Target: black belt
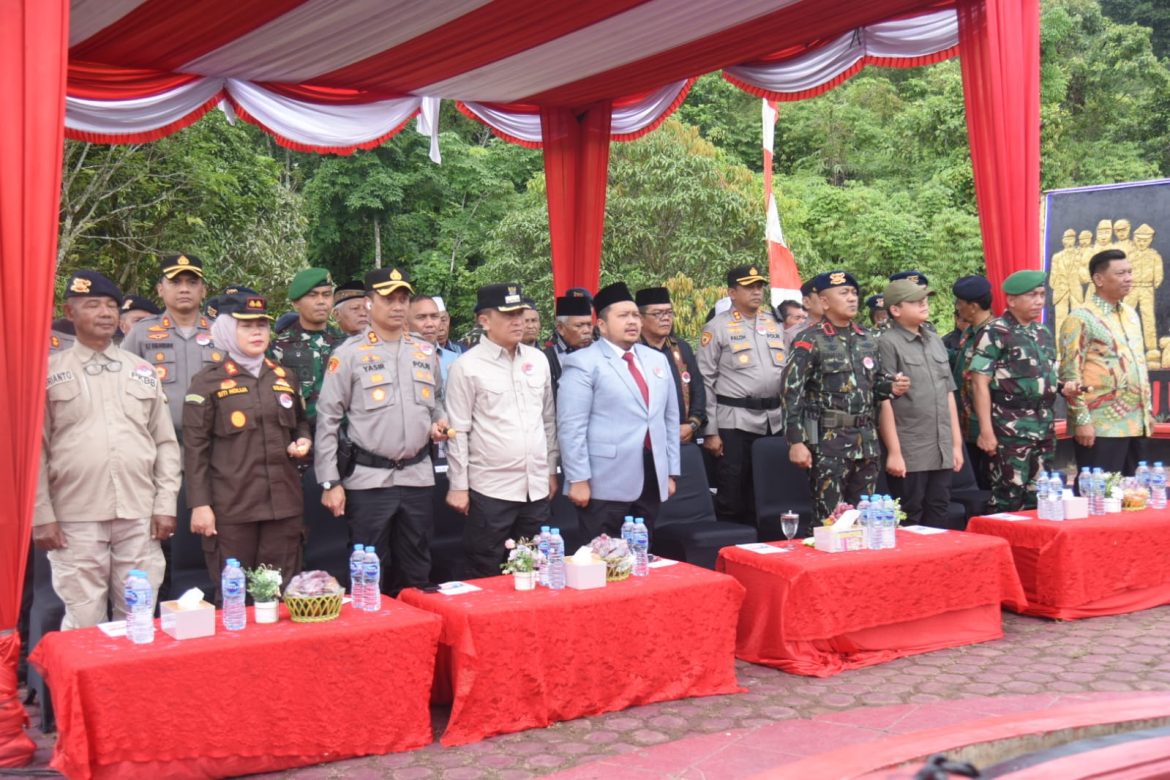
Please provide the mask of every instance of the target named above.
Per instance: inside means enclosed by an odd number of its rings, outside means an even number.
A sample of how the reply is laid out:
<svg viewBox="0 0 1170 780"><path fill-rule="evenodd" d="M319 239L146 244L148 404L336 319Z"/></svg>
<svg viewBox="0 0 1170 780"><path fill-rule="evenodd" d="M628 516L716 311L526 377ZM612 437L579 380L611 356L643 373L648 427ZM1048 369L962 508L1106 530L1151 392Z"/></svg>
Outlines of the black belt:
<svg viewBox="0 0 1170 780"><path fill-rule="evenodd" d="M354 454L353 459L356 464L372 468L400 470L419 463L429 457L430 451L430 445L426 445L417 453L413 456L399 460L392 460L367 451L354 444Z"/></svg>
<svg viewBox="0 0 1170 780"><path fill-rule="evenodd" d="M854 415L835 410L823 410L821 420L821 426L826 429L839 428L850 428L867 427L873 424L873 417L869 415Z"/></svg>
<svg viewBox="0 0 1170 780"><path fill-rule="evenodd" d="M993 394L992 397L993 404L1002 408L1023 410L1040 411L1052 407L1054 399L1049 400L1029 398L1007 394Z"/></svg>
<svg viewBox="0 0 1170 780"><path fill-rule="evenodd" d="M769 398L734 398L721 395L716 395L717 402L722 405L759 411L768 411L778 409L781 405L781 401L779 397Z"/></svg>

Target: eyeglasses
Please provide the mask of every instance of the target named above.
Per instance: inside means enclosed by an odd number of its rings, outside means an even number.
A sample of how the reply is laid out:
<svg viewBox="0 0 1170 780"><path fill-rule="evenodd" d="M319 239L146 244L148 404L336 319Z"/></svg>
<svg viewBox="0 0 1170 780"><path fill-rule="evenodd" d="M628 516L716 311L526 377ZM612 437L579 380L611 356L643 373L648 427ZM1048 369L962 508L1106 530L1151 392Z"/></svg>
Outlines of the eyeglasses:
<svg viewBox="0 0 1170 780"><path fill-rule="evenodd" d="M664 309L660 310L648 310L643 313L645 317L663 320L673 318L675 313L673 309Z"/></svg>
<svg viewBox="0 0 1170 780"><path fill-rule="evenodd" d="M83 369L86 374L92 376L98 376L104 371L116 373L122 370L122 364L120 361L109 361L104 363L92 362L85 364Z"/></svg>

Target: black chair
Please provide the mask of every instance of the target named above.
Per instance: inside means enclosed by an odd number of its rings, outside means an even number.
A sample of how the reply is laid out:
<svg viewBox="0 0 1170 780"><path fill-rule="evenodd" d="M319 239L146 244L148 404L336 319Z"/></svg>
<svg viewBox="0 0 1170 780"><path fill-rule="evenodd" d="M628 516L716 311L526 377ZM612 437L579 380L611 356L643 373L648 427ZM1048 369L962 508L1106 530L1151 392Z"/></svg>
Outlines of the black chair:
<svg viewBox="0 0 1170 780"><path fill-rule="evenodd" d="M334 517L330 511L321 504L322 491L316 480L315 472L310 468L303 477L302 484L304 499L304 521L307 533L304 555L303 570L324 570L348 587L349 558L351 551L348 522L345 517Z"/></svg>
<svg viewBox="0 0 1170 780"><path fill-rule="evenodd" d="M952 483L951 504L958 503L964 508L964 520L962 530L966 528L966 520L985 513L987 504L991 497L991 492L979 488L964 444L964 463L960 472L955 473Z"/></svg>
<svg viewBox="0 0 1170 780"><path fill-rule="evenodd" d="M433 512L434 524L430 546L431 554L431 569L430 578L432 582L439 583L462 579L464 575L463 531L465 518L447 505L446 498L449 487L445 464L439 464L436 470L433 500Z"/></svg>
<svg viewBox="0 0 1170 780"><path fill-rule="evenodd" d="M701 448L695 443L681 445L681 475L677 482L675 494L661 506L655 525L652 551L658 555L714 570L719 549L732 545L757 541L756 529L742 524L717 521L715 514Z"/></svg>
<svg viewBox="0 0 1170 780"><path fill-rule="evenodd" d="M813 526L819 525L820 517L815 519L808 472L793 465L788 458L789 446L783 436L766 436L755 441L752 450L752 464L759 537L761 541L772 541L784 538L780 522L781 514L790 511L797 513L799 517L797 537L811 536Z"/></svg>
<svg viewBox="0 0 1170 780"><path fill-rule="evenodd" d="M952 492L952 496L948 506L947 517L940 521L925 519L922 524L927 526L943 528L951 530L965 530L968 514L964 504L957 499ZM882 453L881 466L876 484L877 494L886 495L891 493L888 482L888 477L884 469L885 461L883 448Z"/></svg>
<svg viewBox="0 0 1170 780"><path fill-rule="evenodd" d="M59 630L64 616L64 605L52 586L51 569L46 552L34 549L33 562L33 600L30 613L29 636L29 650L30 654L45 634ZM28 670L28 687L35 692L40 708L42 732L49 733L56 731L55 718L49 689L47 683L31 663Z"/></svg>

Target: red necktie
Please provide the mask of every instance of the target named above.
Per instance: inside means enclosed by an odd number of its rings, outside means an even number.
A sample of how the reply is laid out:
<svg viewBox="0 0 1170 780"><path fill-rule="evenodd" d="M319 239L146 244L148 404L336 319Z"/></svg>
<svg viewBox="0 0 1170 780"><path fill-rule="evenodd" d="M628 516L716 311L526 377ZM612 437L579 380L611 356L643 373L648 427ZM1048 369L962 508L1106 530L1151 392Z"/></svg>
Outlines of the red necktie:
<svg viewBox="0 0 1170 780"><path fill-rule="evenodd" d="M631 350L623 353L622 357L627 364L631 374L640 391L647 408L649 407L649 390L643 376L639 370L634 360L634 356ZM644 441L644 447L649 450L651 447L649 432L647 431Z"/></svg>

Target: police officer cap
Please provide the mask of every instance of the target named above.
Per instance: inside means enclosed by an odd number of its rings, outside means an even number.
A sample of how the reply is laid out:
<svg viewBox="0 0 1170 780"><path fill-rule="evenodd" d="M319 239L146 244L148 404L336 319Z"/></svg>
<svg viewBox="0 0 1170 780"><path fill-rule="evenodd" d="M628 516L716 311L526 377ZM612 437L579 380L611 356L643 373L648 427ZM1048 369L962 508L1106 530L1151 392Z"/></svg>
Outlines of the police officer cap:
<svg viewBox="0 0 1170 780"><path fill-rule="evenodd" d="M1012 274L1004 280L1002 287L1004 293L1010 295L1020 295L1025 294L1045 284L1046 276L1043 271L1035 270L1022 270Z"/></svg>
<svg viewBox="0 0 1170 780"><path fill-rule="evenodd" d="M290 301L297 301L313 289L324 286L333 287L333 281L328 269L312 267L299 271L294 277L288 288L288 296Z"/></svg>
<svg viewBox="0 0 1170 780"><path fill-rule="evenodd" d="M386 297L400 288L405 288L409 294L414 294L415 290L411 284L409 274L404 268L396 266L373 269L365 275L364 280L366 289Z"/></svg>
<svg viewBox="0 0 1170 780"><path fill-rule="evenodd" d="M619 302L627 301L634 302L634 297L630 292L628 286L623 282L616 282L600 289L593 299L593 307L599 313L609 306Z"/></svg>
<svg viewBox="0 0 1170 780"><path fill-rule="evenodd" d="M952 287L952 291L955 298L965 301L977 301L985 298L992 293L991 283L986 277L979 275L971 275L962 277L955 281Z"/></svg>
<svg viewBox="0 0 1170 780"><path fill-rule="evenodd" d="M264 318L273 319L268 313L267 301L263 296L250 292L238 292L233 294L226 294L220 297L218 308L218 315L230 314L234 318L241 320L247 320Z"/></svg>
<svg viewBox="0 0 1170 780"><path fill-rule="evenodd" d="M759 266L753 265L746 265L732 268L727 273L727 287L748 286L760 282L766 282L766 277L760 273Z"/></svg>
<svg viewBox="0 0 1170 780"><path fill-rule="evenodd" d="M865 304L870 311L874 311L885 306L884 299L881 294L875 294L870 296L866 299Z"/></svg>
<svg viewBox="0 0 1170 780"><path fill-rule="evenodd" d="M222 296L217 295L209 298L205 301L204 310L207 316L213 319L218 316L220 303Z"/></svg>
<svg viewBox="0 0 1170 780"><path fill-rule="evenodd" d="M567 291L566 295L557 297L555 303L555 316L592 316L591 297L579 288L574 288Z"/></svg>
<svg viewBox="0 0 1170 780"><path fill-rule="evenodd" d="M220 296L221 299L226 296L241 294L259 295L258 291L241 284L233 284L224 288Z"/></svg>
<svg viewBox="0 0 1170 780"><path fill-rule="evenodd" d="M928 277L919 271L911 269L898 272L890 276L888 281L892 282L902 279L907 279L921 286L928 286Z"/></svg>
<svg viewBox="0 0 1170 780"><path fill-rule="evenodd" d="M502 312L510 312L530 308L530 306L525 302L520 285L516 283L499 283L481 286L478 290L475 310L477 314L487 309L495 309Z"/></svg>
<svg viewBox="0 0 1170 780"><path fill-rule="evenodd" d="M152 301L144 297L135 295L126 295L120 308L123 313L133 311L144 311L151 315L160 315L161 311L157 305Z"/></svg>
<svg viewBox="0 0 1170 780"><path fill-rule="evenodd" d="M814 290L819 293L829 288L851 286L859 293L860 291L858 283L854 277L849 272L842 270L836 270L819 274L813 281Z"/></svg>
<svg viewBox="0 0 1170 780"><path fill-rule="evenodd" d="M334 292L334 307L347 300L364 297L366 291L363 283L359 280L349 280L338 286Z"/></svg>
<svg viewBox="0 0 1170 780"><path fill-rule="evenodd" d="M160 274L169 279L173 279L183 272L191 272L201 279L204 277L203 264L199 257L188 254L177 254L163 257L160 262Z"/></svg>
<svg viewBox="0 0 1170 780"><path fill-rule="evenodd" d="M70 277L66 287L65 298L88 297L108 297L114 299L118 306L122 305L123 296L121 292L115 283L96 271L83 269L77 271Z"/></svg>
<svg viewBox="0 0 1170 780"><path fill-rule="evenodd" d="M652 305L669 305L671 302L669 291L666 287L652 287L638 290L635 294L635 302L640 307Z"/></svg>

